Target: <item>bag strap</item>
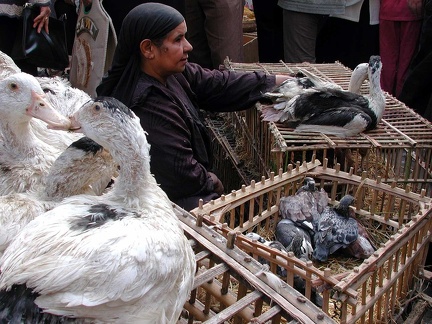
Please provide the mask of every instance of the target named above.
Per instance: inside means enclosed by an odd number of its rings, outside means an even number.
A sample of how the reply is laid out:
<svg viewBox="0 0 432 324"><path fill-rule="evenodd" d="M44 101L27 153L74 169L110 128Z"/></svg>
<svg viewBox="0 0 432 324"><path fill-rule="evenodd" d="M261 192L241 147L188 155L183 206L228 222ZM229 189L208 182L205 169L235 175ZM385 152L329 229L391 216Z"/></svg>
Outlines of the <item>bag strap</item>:
<svg viewBox="0 0 432 324"><path fill-rule="evenodd" d="M24 19L25 23L29 23L28 18L32 19L39 14L36 10L40 9L40 6L27 2L24 6L22 15ZM49 34L42 27L41 33L48 43L52 53L53 53L53 56L60 60L63 58L61 56L59 52L55 50L56 46L52 40ZM61 22L63 30L64 37L66 37L65 30L65 22L67 18L66 14L64 14L58 19L49 16L49 21L48 26L52 25L53 20ZM33 29L33 26L29 27Z"/></svg>
<svg viewBox="0 0 432 324"><path fill-rule="evenodd" d="M55 57L56 57L61 60L61 56L59 51L55 50L56 46L52 40L49 34L43 29L42 28L41 33L50 45L50 48ZM61 22L62 22L62 27L64 32L65 26L65 21L63 20L57 20ZM49 21L53 21L51 20L56 18L49 17ZM63 33L61 34L66 34L64 33ZM66 37L66 36L67 35L63 36Z"/></svg>

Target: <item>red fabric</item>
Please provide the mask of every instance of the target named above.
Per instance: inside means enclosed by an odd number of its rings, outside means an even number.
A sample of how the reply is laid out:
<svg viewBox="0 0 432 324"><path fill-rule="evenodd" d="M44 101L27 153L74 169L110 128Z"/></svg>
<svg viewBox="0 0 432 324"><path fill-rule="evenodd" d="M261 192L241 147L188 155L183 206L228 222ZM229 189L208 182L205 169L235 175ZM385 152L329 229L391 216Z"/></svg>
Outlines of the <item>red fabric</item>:
<svg viewBox="0 0 432 324"><path fill-rule="evenodd" d="M410 9L407 4L407 0L381 0L380 7L380 20L404 21L408 21L419 20L423 18L420 16L416 16Z"/></svg>
<svg viewBox="0 0 432 324"><path fill-rule="evenodd" d="M421 20L411 21L398 21L380 20L380 53L383 66L381 77L381 85L383 89L396 97L400 95L409 65L417 47L419 34L421 27Z"/></svg>

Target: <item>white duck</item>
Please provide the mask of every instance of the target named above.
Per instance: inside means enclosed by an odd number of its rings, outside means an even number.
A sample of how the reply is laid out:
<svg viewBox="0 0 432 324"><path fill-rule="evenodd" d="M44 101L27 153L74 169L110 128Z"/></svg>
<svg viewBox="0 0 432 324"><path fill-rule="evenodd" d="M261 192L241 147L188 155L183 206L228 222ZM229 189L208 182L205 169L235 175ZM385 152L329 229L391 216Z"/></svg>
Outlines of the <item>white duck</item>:
<svg viewBox="0 0 432 324"><path fill-rule="evenodd" d="M71 116L81 105L90 100L90 96L85 92L71 86L70 82L64 78L58 77L36 77L46 95L46 100L59 112L65 116ZM82 134L61 132L57 132L46 128L46 124L37 119L32 119L30 124L35 135L44 142L62 151L68 147L72 142L82 137ZM9 56L0 51L0 80L22 71Z"/></svg>
<svg viewBox="0 0 432 324"><path fill-rule="evenodd" d="M64 116L70 116L80 108L85 103L92 98L85 92L72 86L68 80L60 77L36 77L46 95L47 99L50 103L58 112ZM51 145L61 150L65 149L73 142L83 136L82 134L74 133L60 132L53 130L47 129L45 125L39 120L35 119L31 121L34 134L46 143Z"/></svg>
<svg viewBox="0 0 432 324"><path fill-rule="evenodd" d="M49 169L61 151L45 143L35 136L30 125L30 121L34 117L50 123L60 125L69 123L68 119L57 112L47 101L41 87L34 77L25 73L17 73L0 80L0 130L2 137L0 144L0 196L16 192L25 192L44 182Z"/></svg>
<svg viewBox="0 0 432 324"><path fill-rule="evenodd" d="M371 56L369 63L368 76L370 83L370 90L368 96L363 96L353 92L324 87L313 88L313 91L303 92L282 103L271 106L263 106L262 111L262 120L284 123L295 128L295 131L302 132L319 132L340 137L347 137L356 135L361 132L370 130L375 128L382 118L385 106L385 97L380 86L380 78L382 66L381 61L379 56Z"/></svg>
<svg viewBox="0 0 432 324"><path fill-rule="evenodd" d="M34 301L27 304L39 307L47 314L77 318L97 323L176 323L193 284L196 265L194 253L180 225L171 203L150 172L149 145L136 115L117 100L110 98L97 98L82 107L72 119L72 128L85 134L109 150L114 159L120 166L119 175L112 189L104 196L91 196L81 195L68 198L60 205L29 223L7 249L0 261L0 295L12 295L23 292L24 287ZM6 304L0 309L0 314L13 310L13 305ZM15 302L17 297L0 297L0 300Z"/></svg>
<svg viewBox="0 0 432 324"><path fill-rule="evenodd" d="M15 193L0 197L0 256L10 243L23 227L36 217L45 212L55 207L63 198L79 194L96 194L90 185L95 182L104 182L106 187L116 170L116 166L113 161L111 155L98 144L87 137L83 137L70 145L56 160L51 167L47 176L46 187L39 187L35 192Z"/></svg>

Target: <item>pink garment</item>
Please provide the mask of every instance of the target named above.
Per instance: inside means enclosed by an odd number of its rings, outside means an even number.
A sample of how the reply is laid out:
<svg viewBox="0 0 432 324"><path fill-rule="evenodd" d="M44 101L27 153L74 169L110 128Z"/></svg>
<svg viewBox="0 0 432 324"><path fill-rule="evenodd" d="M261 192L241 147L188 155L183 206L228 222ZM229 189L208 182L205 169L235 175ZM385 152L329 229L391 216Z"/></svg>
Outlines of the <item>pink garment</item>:
<svg viewBox="0 0 432 324"><path fill-rule="evenodd" d="M421 28L421 17L415 15L409 8L406 0L381 0L380 13L379 35L380 41L380 53L383 66L381 77L381 85L384 90L397 97L399 96L406 77L406 74L412 58L417 48L418 41Z"/></svg>
<svg viewBox="0 0 432 324"><path fill-rule="evenodd" d="M421 16L417 16L412 12L408 6L407 0L381 0L380 7L380 11L379 16L380 20L402 21L406 21L421 20L422 18Z"/></svg>
<svg viewBox="0 0 432 324"><path fill-rule="evenodd" d="M381 20L379 25L380 37L380 53L383 66L381 76L381 83L382 89L397 97L400 95L409 65L417 47L419 34L421 27L421 20L411 21L397 21Z"/></svg>

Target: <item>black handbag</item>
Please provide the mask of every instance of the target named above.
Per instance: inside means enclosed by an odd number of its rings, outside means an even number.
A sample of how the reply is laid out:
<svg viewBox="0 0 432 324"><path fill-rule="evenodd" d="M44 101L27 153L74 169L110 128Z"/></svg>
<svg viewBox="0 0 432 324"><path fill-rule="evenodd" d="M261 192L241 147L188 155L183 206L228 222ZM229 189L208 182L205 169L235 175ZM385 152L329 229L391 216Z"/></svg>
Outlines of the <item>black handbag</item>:
<svg viewBox="0 0 432 324"><path fill-rule="evenodd" d="M24 60L28 63L38 67L48 68L58 70L63 70L69 66L69 59L67 47L66 28L66 23L65 18L57 19L49 16L49 34L42 28L41 32L37 34L37 28L33 28L34 19L40 12L40 7L28 3L23 7L21 28L18 28L17 37L11 55L14 60Z"/></svg>

